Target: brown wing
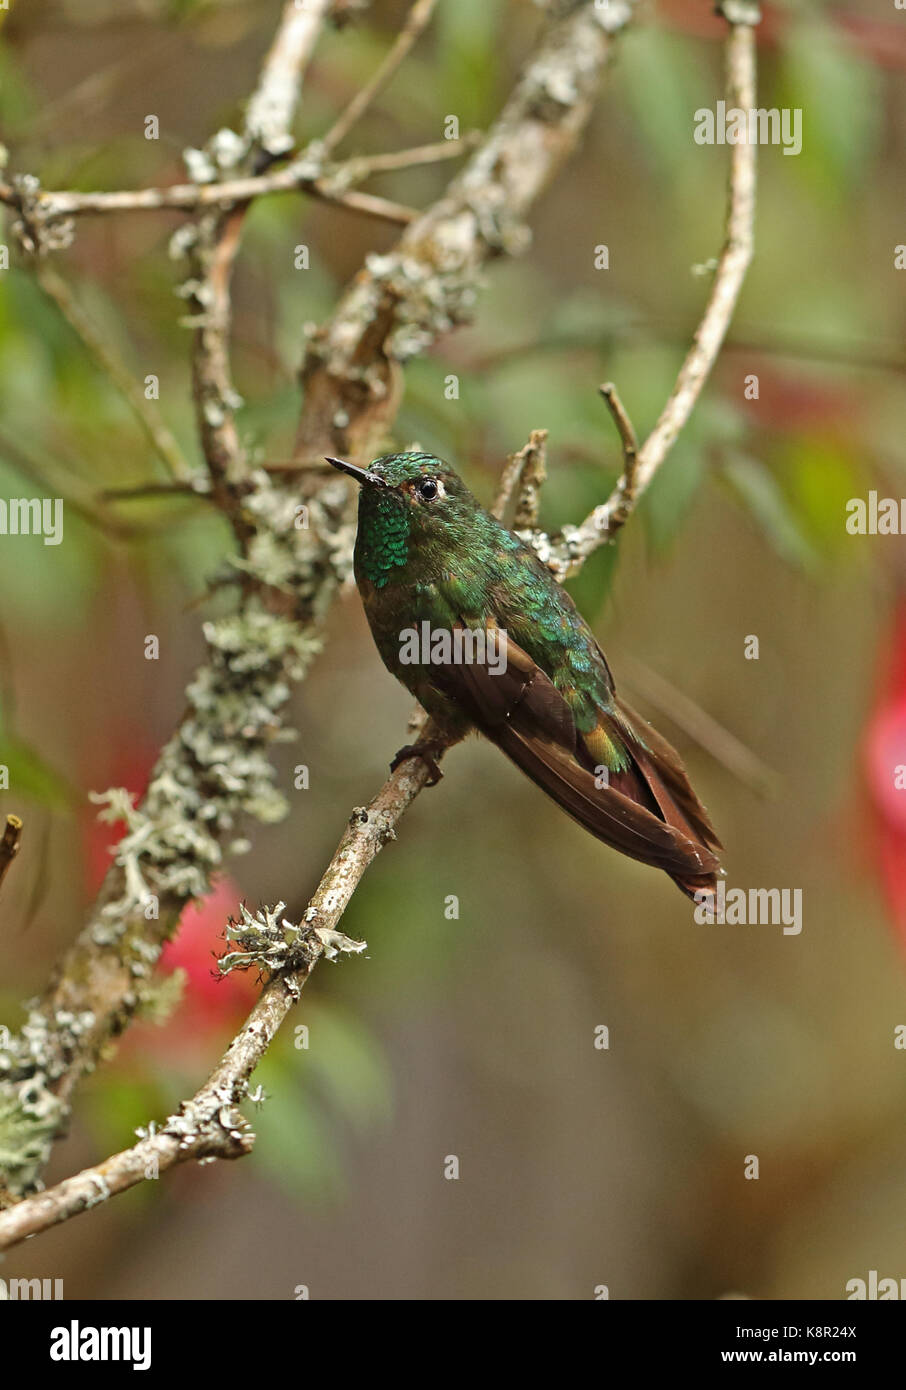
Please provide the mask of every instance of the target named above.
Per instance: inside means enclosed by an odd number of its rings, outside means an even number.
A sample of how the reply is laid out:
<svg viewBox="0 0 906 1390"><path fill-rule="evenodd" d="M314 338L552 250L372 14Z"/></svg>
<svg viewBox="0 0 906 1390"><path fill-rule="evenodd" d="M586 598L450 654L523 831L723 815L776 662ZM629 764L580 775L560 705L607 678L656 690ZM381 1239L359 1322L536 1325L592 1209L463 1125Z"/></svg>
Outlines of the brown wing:
<svg viewBox="0 0 906 1390"><path fill-rule="evenodd" d="M656 776L655 759L648 757L655 785L650 787L645 767L640 766L638 778L624 778L624 786L597 787L594 771L582 763L589 758L578 737L572 713L561 693L527 653L508 636L505 669L496 675L486 662L466 662L444 668L440 678L444 689L468 714L476 726L560 806L598 838L631 857L667 871L690 896L698 888L713 888L718 861L706 843L697 843L691 818L665 815L661 798L672 806L663 781Z"/></svg>

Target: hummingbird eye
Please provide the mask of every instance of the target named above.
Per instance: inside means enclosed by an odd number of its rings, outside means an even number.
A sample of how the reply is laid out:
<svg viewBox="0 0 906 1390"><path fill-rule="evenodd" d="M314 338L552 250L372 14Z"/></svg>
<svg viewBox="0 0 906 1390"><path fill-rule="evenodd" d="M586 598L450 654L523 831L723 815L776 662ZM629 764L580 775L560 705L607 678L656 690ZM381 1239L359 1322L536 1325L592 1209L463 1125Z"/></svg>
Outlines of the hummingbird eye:
<svg viewBox="0 0 906 1390"><path fill-rule="evenodd" d="M418 484L417 489L418 494L421 499L427 501L433 501L438 495L438 484L433 478L425 478Z"/></svg>

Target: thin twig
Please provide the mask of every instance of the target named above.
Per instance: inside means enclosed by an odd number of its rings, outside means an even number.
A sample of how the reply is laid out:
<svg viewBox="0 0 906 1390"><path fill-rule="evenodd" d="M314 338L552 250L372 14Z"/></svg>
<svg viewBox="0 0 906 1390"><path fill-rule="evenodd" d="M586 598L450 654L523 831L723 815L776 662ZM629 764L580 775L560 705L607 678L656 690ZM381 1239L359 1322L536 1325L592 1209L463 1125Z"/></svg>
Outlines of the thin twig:
<svg viewBox="0 0 906 1390"><path fill-rule="evenodd" d="M116 352L109 347L103 336L78 303L66 282L45 260L35 257L33 264L35 276L43 291L51 298L98 366L109 378L126 401L156 452L174 479L187 479L190 475L190 469L174 436Z"/></svg>
<svg viewBox="0 0 906 1390"><path fill-rule="evenodd" d="M350 158L335 167L345 180L356 180L381 173L396 171L457 158L475 148L482 138L480 131L470 131L457 140L444 140L406 149Z"/></svg>
<svg viewBox="0 0 906 1390"><path fill-rule="evenodd" d="M23 822L18 816L11 814L6 817L5 825L0 843L0 887L1 887L12 863L19 851Z"/></svg>
<svg viewBox="0 0 906 1390"><path fill-rule="evenodd" d="M608 534L611 538L628 518L635 505L638 489L638 445L636 433L613 383L605 383L598 390L607 404L615 423L621 441L623 458L623 470L610 500L611 509Z"/></svg>
<svg viewBox="0 0 906 1390"><path fill-rule="evenodd" d="M66 509L79 516L88 524L116 540L129 540L152 533L156 528L125 522L96 506L94 490L72 469L65 470L62 464L50 466L44 462L39 462L19 442L0 430L0 456L6 457L16 470L33 481L45 494L61 496ZM164 488L181 486L178 484L161 484Z"/></svg>
<svg viewBox="0 0 906 1390"><path fill-rule="evenodd" d="M596 507L578 527L571 528L552 542L540 537L546 561L559 578L572 574L579 563L615 534L652 480L689 417L711 371L729 326L753 252L756 178L756 144L742 143L731 146L725 239L704 313L671 393L652 432L638 450L634 472L632 502L627 510L624 482L625 473L606 502ZM752 24L757 22L757 8L744 3L739 10L728 0L727 17L730 27L726 48L727 106L751 109L755 103L755 39ZM748 22L732 18L738 12L750 15Z"/></svg>
<svg viewBox="0 0 906 1390"><path fill-rule="evenodd" d="M503 520L507 507L515 494L516 502L511 529L518 531L531 530L537 526L540 506L540 492L546 477L546 445L548 430L537 429L530 432L529 441L517 452L509 456L491 512L499 520Z"/></svg>
<svg viewBox="0 0 906 1390"><path fill-rule="evenodd" d="M372 76L357 92L334 124L322 139L321 144L325 152L330 152L341 142L366 111L380 92L389 82L429 22L436 4L436 0L415 0L392 47Z"/></svg>
<svg viewBox="0 0 906 1390"><path fill-rule="evenodd" d="M355 156L339 164L323 164L307 151L283 168L201 184L189 183L135 190L84 192L64 190L40 191L33 195L32 215L38 214L47 222L82 215L165 210L195 212L285 192L302 192L353 211L365 211L398 224L410 219L392 210L400 205L376 198L364 204L349 187L373 175L460 157L476 144L477 133L470 133L457 141L445 141L377 155ZM12 185L0 184L0 202L19 210L22 196Z"/></svg>
<svg viewBox="0 0 906 1390"><path fill-rule="evenodd" d="M377 195L355 190L346 190L341 192L326 192L322 195L329 200L351 211L360 213L397 226L405 226L415 221L419 215L419 210ZM321 185L314 185L314 191L320 191Z"/></svg>

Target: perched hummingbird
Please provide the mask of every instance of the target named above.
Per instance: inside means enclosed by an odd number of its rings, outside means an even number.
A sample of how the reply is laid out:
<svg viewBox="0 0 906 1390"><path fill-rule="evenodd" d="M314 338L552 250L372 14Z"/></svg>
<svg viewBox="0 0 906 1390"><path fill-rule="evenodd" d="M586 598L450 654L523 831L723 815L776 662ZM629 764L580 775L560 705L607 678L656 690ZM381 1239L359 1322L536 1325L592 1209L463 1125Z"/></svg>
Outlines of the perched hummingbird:
<svg viewBox="0 0 906 1390"><path fill-rule="evenodd" d="M720 843L673 747L618 698L609 666L593 634L569 596L529 547L483 508L448 464L430 454L409 452L381 457L365 469L335 458L327 461L361 484L353 571L383 664L414 694L450 742L478 729L569 814L596 837L634 859L664 870L688 896L715 891ZM440 742L426 741L401 749L392 766L409 756L423 756L437 781ZM413 634L431 637L414 661Z"/></svg>

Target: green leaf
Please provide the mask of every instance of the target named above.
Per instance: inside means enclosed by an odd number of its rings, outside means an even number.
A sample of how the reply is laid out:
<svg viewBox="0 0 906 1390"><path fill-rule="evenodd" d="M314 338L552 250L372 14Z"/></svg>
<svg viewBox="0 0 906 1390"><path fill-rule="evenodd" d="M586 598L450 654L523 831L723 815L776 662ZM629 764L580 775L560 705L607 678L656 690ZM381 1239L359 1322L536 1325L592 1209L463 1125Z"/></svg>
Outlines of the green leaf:
<svg viewBox="0 0 906 1390"><path fill-rule="evenodd" d="M250 1111L250 1118L257 1136L256 1159L278 1179L285 1190L295 1197L338 1198L343 1191L331 1125L307 1089L304 1068L305 1053L272 1046L255 1071L253 1085L262 1084L268 1097L259 1109Z"/></svg>
<svg viewBox="0 0 906 1390"><path fill-rule="evenodd" d="M695 110L713 101L713 81L701 56L701 46L660 29L650 27L632 30L621 45L620 60L614 74L620 101L630 112L635 126L641 134L641 143L659 176L675 191L681 191L684 201L694 206L697 194L707 184L708 166L693 138Z"/></svg>
<svg viewBox="0 0 906 1390"><path fill-rule="evenodd" d="M783 47L781 91L778 95L779 105L802 110L802 152L789 160L798 166L796 173L809 175L811 180L837 201L844 185L854 186L864 178L879 136L879 120L882 109L877 72L831 24L813 19L789 26Z"/></svg>
<svg viewBox="0 0 906 1390"><path fill-rule="evenodd" d="M779 556L788 563L803 570L814 570L818 562L818 555L802 530L788 499L769 470L758 460L738 452L729 454L724 462L723 475L759 525Z"/></svg>
<svg viewBox="0 0 906 1390"><path fill-rule="evenodd" d="M846 503L855 496L863 496L867 485L864 472L858 462L833 441L806 438L797 441L789 449L789 493L809 535L823 552L838 558L857 553L846 530Z"/></svg>
<svg viewBox="0 0 906 1390"><path fill-rule="evenodd" d="M676 538L691 509L706 473L703 448L693 440L680 438L673 447L668 457L658 471L642 500L639 510L645 524L646 534L654 552L659 555L665 553Z"/></svg>
<svg viewBox="0 0 906 1390"><path fill-rule="evenodd" d="M461 134L473 126L485 125L494 113L498 46L497 36L501 13L500 0L456 0L456 4L439 6L436 17L438 62L440 70L440 88L449 114L454 114L459 118Z"/></svg>
<svg viewBox="0 0 906 1390"><path fill-rule="evenodd" d="M328 1006L316 1005L307 1011L310 1044L308 1049L296 1053L296 1057L305 1060L309 1065L312 1079L319 1084L329 1105L343 1113L350 1122L361 1128L389 1116L391 1101L389 1075L373 1036L353 1015L332 1004Z"/></svg>
<svg viewBox="0 0 906 1390"><path fill-rule="evenodd" d="M73 794L66 782L30 745L14 736L6 736L0 724L0 765L8 769L8 795L15 797L20 796L53 809L61 809L71 803Z"/></svg>

